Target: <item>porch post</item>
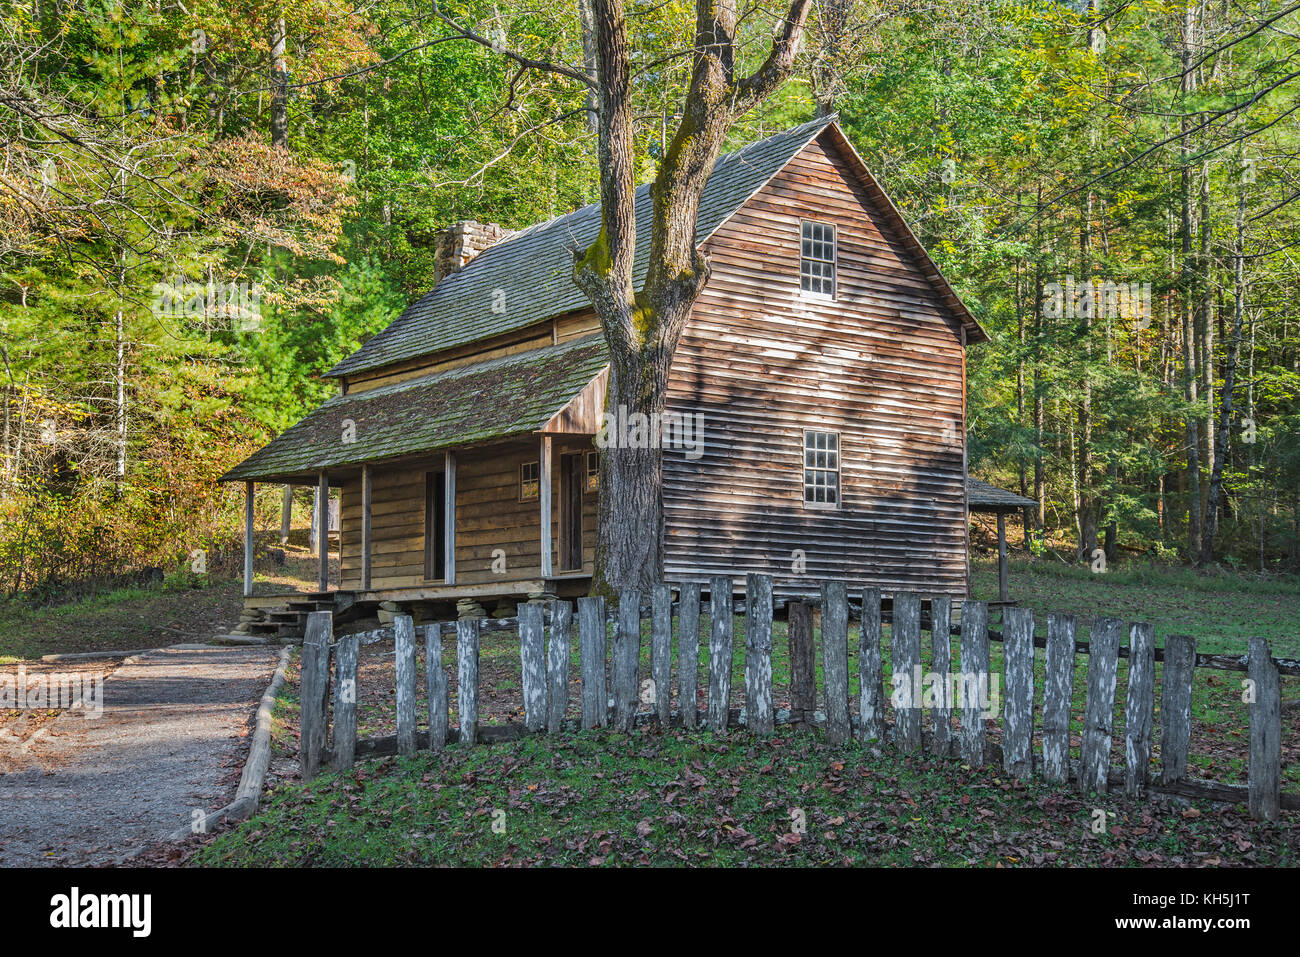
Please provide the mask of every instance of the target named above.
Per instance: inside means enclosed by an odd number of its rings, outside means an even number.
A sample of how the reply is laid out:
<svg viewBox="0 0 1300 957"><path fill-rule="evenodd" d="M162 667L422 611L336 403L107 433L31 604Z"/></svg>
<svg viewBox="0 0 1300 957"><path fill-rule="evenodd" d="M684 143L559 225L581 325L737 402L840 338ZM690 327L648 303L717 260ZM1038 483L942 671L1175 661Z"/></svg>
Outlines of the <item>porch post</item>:
<svg viewBox="0 0 1300 957"><path fill-rule="evenodd" d="M1008 601L1008 580L1005 512L1000 509L997 514L998 554L999 599L1002 603Z"/></svg>
<svg viewBox="0 0 1300 957"><path fill-rule="evenodd" d="M446 451L444 458L444 491L445 495L444 516L445 539L444 544L444 580L447 585L455 584L456 507L456 459L454 451Z"/></svg>
<svg viewBox="0 0 1300 957"><path fill-rule="evenodd" d="M371 587L372 520L372 476L369 464L362 464L362 544L361 587L362 591L369 591Z"/></svg>
<svg viewBox="0 0 1300 957"><path fill-rule="evenodd" d="M315 552L319 551L318 530L320 526L319 513L321 508L319 484L313 488L313 505L309 527L309 535L308 540L309 548L309 552Z"/></svg>
<svg viewBox="0 0 1300 957"><path fill-rule="evenodd" d="M550 435L543 435L541 440L539 466L540 539L541 559L541 576L546 579L553 575L551 547L552 541L551 460L552 440Z"/></svg>
<svg viewBox="0 0 1300 957"><path fill-rule="evenodd" d="M329 590L328 535L329 489L327 472L323 470L318 473L317 499L318 503L317 516L317 535L319 558L319 591L324 592Z"/></svg>
<svg viewBox="0 0 1300 957"><path fill-rule="evenodd" d="M243 597L251 597L253 593L254 522L254 497L255 483L250 480L245 483L246 500L245 505L244 562L243 577Z"/></svg>
<svg viewBox="0 0 1300 957"><path fill-rule="evenodd" d="M291 529L293 493L293 487L290 483L283 486L282 501L281 528L278 542L283 545L288 543Z"/></svg>

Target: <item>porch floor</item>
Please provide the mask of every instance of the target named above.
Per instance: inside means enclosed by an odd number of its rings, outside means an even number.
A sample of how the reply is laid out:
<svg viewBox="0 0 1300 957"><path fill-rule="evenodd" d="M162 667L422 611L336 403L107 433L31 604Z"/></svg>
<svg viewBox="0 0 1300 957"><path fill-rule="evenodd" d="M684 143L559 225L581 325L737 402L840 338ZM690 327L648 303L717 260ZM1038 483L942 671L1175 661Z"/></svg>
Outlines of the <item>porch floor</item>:
<svg viewBox="0 0 1300 957"><path fill-rule="evenodd" d="M260 609L282 606L291 601L350 598L347 604L416 601L455 601L462 598L487 599L515 598L540 593L570 598L588 594L593 575L586 572L561 573L547 578L455 584L431 584L405 588L333 589L327 592L309 592L289 591L245 597L244 604L245 609Z"/></svg>

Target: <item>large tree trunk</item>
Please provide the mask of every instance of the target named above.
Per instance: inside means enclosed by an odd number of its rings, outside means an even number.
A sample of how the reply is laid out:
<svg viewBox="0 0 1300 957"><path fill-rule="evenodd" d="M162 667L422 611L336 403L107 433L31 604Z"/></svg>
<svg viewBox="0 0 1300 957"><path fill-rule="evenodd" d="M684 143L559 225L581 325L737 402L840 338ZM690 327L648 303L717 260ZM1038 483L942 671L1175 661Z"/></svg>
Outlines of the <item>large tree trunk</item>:
<svg viewBox="0 0 1300 957"><path fill-rule="evenodd" d="M286 30L283 16L271 21L269 33L269 44L271 49L272 71L271 115L270 122L271 146L279 148L288 149L288 121L287 112L288 90L288 79L286 57Z"/></svg>
<svg viewBox="0 0 1300 957"><path fill-rule="evenodd" d="M598 78L596 40L592 7L593 0L578 0L579 14L582 32L583 70L594 82ZM600 105L597 85L588 88L586 95L586 112L585 121L590 133L599 133L599 113Z"/></svg>
<svg viewBox="0 0 1300 957"><path fill-rule="evenodd" d="M611 354L607 410L621 421L638 412L648 417L663 410L669 370L675 350L693 306L709 275L708 263L695 245L695 231L700 197L732 121L767 97L790 73L811 0L793 0L765 61L752 75L739 80L734 74L736 15L735 0L698 0L692 75L681 120L651 185L650 263L643 290L633 288L633 262L635 251L633 108L630 95L630 56L623 0L591 0L599 110L598 151L601 174L601 230L595 242L575 259L574 280L593 303ZM601 489L595 571L595 589L608 594L623 588L646 589L662 579L663 484L662 451L657 440L645 448L630 448L616 441L606 443L601 456Z"/></svg>
<svg viewBox="0 0 1300 957"><path fill-rule="evenodd" d="M1244 252L1245 190L1239 186L1239 193L1233 268L1234 280L1233 324L1224 366L1224 380L1220 406L1218 429L1215 434L1214 456L1209 485L1203 535L1200 552L1200 563L1204 565L1212 562L1225 464L1233 410L1233 390L1243 328L1245 307Z"/></svg>
<svg viewBox="0 0 1300 957"><path fill-rule="evenodd" d="M1200 489L1199 422L1200 413L1197 407L1198 381L1194 324L1194 266L1192 258L1192 221L1191 144L1188 96L1194 89L1191 67L1195 34L1195 6L1189 3L1185 13L1182 52L1181 104L1182 108L1180 150L1181 172L1181 241L1182 253L1181 290L1182 339L1185 398L1188 406L1185 419L1189 557L1194 558L1200 549L1202 505Z"/></svg>

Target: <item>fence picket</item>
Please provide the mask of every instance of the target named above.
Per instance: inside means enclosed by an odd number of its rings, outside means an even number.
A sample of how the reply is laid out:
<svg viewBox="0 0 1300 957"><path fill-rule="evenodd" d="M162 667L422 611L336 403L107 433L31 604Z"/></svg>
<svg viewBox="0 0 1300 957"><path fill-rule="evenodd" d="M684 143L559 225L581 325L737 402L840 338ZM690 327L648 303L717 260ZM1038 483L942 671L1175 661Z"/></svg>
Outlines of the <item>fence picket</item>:
<svg viewBox="0 0 1300 957"><path fill-rule="evenodd" d="M652 592L651 635L651 672L655 712L661 727L668 724L671 712L671 644L672 622L672 588L666 584L656 584Z"/></svg>
<svg viewBox="0 0 1300 957"><path fill-rule="evenodd" d="M1004 614L1004 641L1005 699L1003 739L1004 771L1024 781L1032 776L1033 763L1032 746L1034 686L1034 614L1032 610L1016 607L1006 607Z"/></svg>
<svg viewBox="0 0 1300 957"><path fill-rule="evenodd" d="M1079 781L1079 789L1085 793L1092 790L1104 793L1108 790L1108 784L1114 708L1117 681L1118 651L1123 622L1115 619L1096 617L1090 630L1088 679Z"/></svg>
<svg viewBox="0 0 1300 957"><path fill-rule="evenodd" d="M604 597L585 597L578 599L578 606L581 682L581 724L584 729L604 727L607 721L606 670L606 650L607 640Z"/></svg>
<svg viewBox="0 0 1300 957"><path fill-rule="evenodd" d="M415 634L413 617L399 614L393 619L396 666L395 696L398 754L409 756L415 754L416 702L415 686L416 682Z"/></svg>
<svg viewBox="0 0 1300 957"><path fill-rule="evenodd" d="M848 627L847 585L842 581L829 581L822 584L822 627L823 675L826 705L826 731L828 743L841 746L849 741L851 733L848 703L848 657L847 653Z"/></svg>
<svg viewBox="0 0 1300 957"><path fill-rule="evenodd" d="M790 602L787 607L787 635L790 664L790 689L791 721L796 724L813 724L816 706L815 647L813 628L813 606L806 602Z"/></svg>
<svg viewBox="0 0 1300 957"><path fill-rule="evenodd" d="M1169 635L1165 641L1162 679L1161 718L1161 784L1170 784L1186 779L1191 726L1192 686L1196 660L1195 639L1187 636Z"/></svg>
<svg viewBox="0 0 1300 957"><path fill-rule="evenodd" d="M1255 697L1253 704L1248 705L1250 717L1250 759L1248 777L1248 804L1251 815L1257 819L1276 821L1280 815L1281 740L1279 673L1270 655L1268 643L1264 638L1250 638L1247 676L1253 687Z"/></svg>
<svg viewBox="0 0 1300 957"><path fill-rule="evenodd" d="M426 684L429 714L428 741L430 750L437 752L444 750L448 739L449 721L448 677L442 661L442 635L440 626L435 624L425 628L426 644Z"/></svg>
<svg viewBox="0 0 1300 957"><path fill-rule="evenodd" d="M862 741L883 740L885 736L883 678L881 598L879 587L865 587L862 592L862 611L859 641L859 676L860 680L859 709L860 721L859 732Z"/></svg>
<svg viewBox="0 0 1300 957"><path fill-rule="evenodd" d="M987 603L967 600L963 605L961 614L962 724L962 759L973 768L984 764L985 726L985 709L988 702L991 678L989 663L988 610Z"/></svg>
<svg viewBox="0 0 1300 957"><path fill-rule="evenodd" d="M699 634L701 587L699 583L684 583L680 589L680 598L678 648L678 706L684 728L695 728L698 720L698 690Z"/></svg>
<svg viewBox="0 0 1300 957"><path fill-rule="evenodd" d="M1070 774L1069 760L1070 730L1075 660L1075 644L1076 624L1074 616L1053 613L1048 615L1048 626L1046 643L1043 716L1043 773L1047 781L1057 783L1068 782Z"/></svg>
<svg viewBox="0 0 1300 957"><path fill-rule="evenodd" d="M746 716L748 729L755 734L771 734L774 728L772 697L772 627L773 621L772 576L752 573L746 576L746 624L745 633L746 655L745 675L746 683Z"/></svg>
<svg viewBox="0 0 1300 957"><path fill-rule="evenodd" d="M300 767L302 779L308 781L315 777L319 770L321 752L326 740L326 723L325 696L328 692L329 646L332 636L332 613L328 611L316 611L308 614L304 635L300 675Z"/></svg>
<svg viewBox="0 0 1300 957"><path fill-rule="evenodd" d="M640 593L634 589L624 589L620 592L618 621L613 644L613 677L615 709L615 728L629 732L633 729L638 702L638 671L640 640Z"/></svg>
<svg viewBox="0 0 1300 957"><path fill-rule="evenodd" d="M1125 717L1125 744L1126 760L1125 791L1128 796L1136 798L1148 781L1151 746L1151 735L1154 716L1154 630L1152 624L1139 622L1130 626L1129 665Z"/></svg>
<svg viewBox="0 0 1300 957"><path fill-rule="evenodd" d="M544 729L547 715L546 706L547 689L546 678L544 612L543 606L537 602L528 602L518 606L518 622L520 645L521 673L521 685L525 714L525 727L527 731L536 732Z"/></svg>
<svg viewBox="0 0 1300 957"><path fill-rule="evenodd" d="M457 620L458 694L458 718L460 725L460 744L472 746L477 743L478 721L478 701L480 620L471 618Z"/></svg>
<svg viewBox="0 0 1300 957"><path fill-rule="evenodd" d="M922 746L922 685L916 679L920 672L921 601L918 594L906 592L894 594L891 634L891 667L893 675L893 687L900 688L899 676L903 677L909 690L902 707L895 707L895 744L904 753L918 751Z"/></svg>
<svg viewBox="0 0 1300 957"><path fill-rule="evenodd" d="M931 748L935 754L948 755L952 738L951 725L951 636L950 632L951 602L950 596L932 596L931 601L931 624L932 670L941 679L941 687L936 690L936 703L931 712L932 727ZM864 617L866 612L866 606L864 601Z"/></svg>
<svg viewBox="0 0 1300 957"><path fill-rule="evenodd" d="M548 705L547 728L551 733L558 733L562 728L569 702L569 671L573 607L570 602L556 599L551 602L551 620L549 644L547 650Z"/></svg>
<svg viewBox="0 0 1300 957"><path fill-rule="evenodd" d="M336 655L336 691L333 728L333 769L339 771L348 769L354 764L357 735L357 679L359 648L358 639L353 635L339 638Z"/></svg>
<svg viewBox="0 0 1300 957"><path fill-rule="evenodd" d="M720 576L712 579L710 585L710 616L711 620L708 719L710 729L716 734L724 734L727 727L733 656L733 621L732 582L729 576Z"/></svg>

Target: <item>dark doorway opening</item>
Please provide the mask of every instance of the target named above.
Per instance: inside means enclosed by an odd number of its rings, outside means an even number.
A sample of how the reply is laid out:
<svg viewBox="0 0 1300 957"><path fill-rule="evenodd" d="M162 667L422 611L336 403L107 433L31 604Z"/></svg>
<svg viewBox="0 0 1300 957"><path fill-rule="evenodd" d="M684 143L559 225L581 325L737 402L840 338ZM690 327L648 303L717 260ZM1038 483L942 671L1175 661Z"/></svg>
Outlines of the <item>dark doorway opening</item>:
<svg viewBox="0 0 1300 957"><path fill-rule="evenodd" d="M583 539L582 502L585 479L585 455L581 453L562 454L560 464L560 503L559 512L560 534L560 570L565 571L580 571L583 567Z"/></svg>
<svg viewBox="0 0 1300 957"><path fill-rule="evenodd" d="M445 472L430 472L426 474L425 491L425 579L430 580L446 580L446 549L445 545L446 531L446 517Z"/></svg>

